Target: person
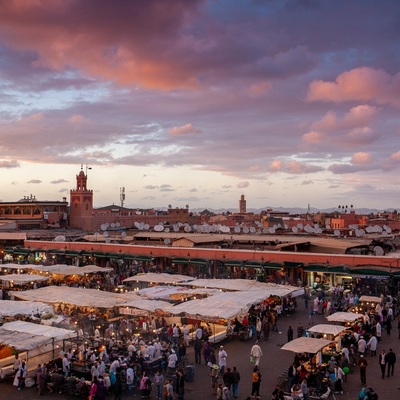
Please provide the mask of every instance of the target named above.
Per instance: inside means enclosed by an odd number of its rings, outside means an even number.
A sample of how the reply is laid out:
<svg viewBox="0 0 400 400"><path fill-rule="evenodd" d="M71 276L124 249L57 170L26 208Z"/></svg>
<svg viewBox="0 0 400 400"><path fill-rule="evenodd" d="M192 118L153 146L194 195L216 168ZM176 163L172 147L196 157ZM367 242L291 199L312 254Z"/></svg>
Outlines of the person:
<svg viewBox="0 0 400 400"><path fill-rule="evenodd" d="M362 353L358 361L358 365L360 369L360 373L361 383L362 385L366 385L366 371L368 364L367 360L366 359Z"/></svg>
<svg viewBox="0 0 400 400"><path fill-rule="evenodd" d="M15 376L13 385L16 386L17 386L18 390L23 390L21 389L25 387L25 381L27 374L28 369L27 368L26 362L27 361L23 360L22 361Z"/></svg>
<svg viewBox="0 0 400 400"><path fill-rule="evenodd" d="M176 392L178 395L178 400L184 400L184 389L185 377L182 369L178 369L177 374L176 388Z"/></svg>
<svg viewBox="0 0 400 400"><path fill-rule="evenodd" d="M341 367L337 365L336 364L334 368L335 380L335 391L338 393L343 394L343 389L342 382L345 375L345 374Z"/></svg>
<svg viewBox="0 0 400 400"><path fill-rule="evenodd" d="M157 392L157 394L156 395L158 400L161 400L163 391L164 383L165 380L163 375L160 370L158 370L155 375L154 378L154 382L156 386Z"/></svg>
<svg viewBox="0 0 400 400"><path fill-rule="evenodd" d="M225 400L231 400L231 396L229 388L226 386L224 386L222 390L222 399Z"/></svg>
<svg viewBox="0 0 400 400"><path fill-rule="evenodd" d="M222 345L221 344L220 349L218 355L218 364L220 369L220 373L223 375L225 371L225 368L227 364L227 354Z"/></svg>
<svg viewBox="0 0 400 400"><path fill-rule="evenodd" d="M240 379L240 374L237 369L236 366L234 366L232 372L232 389L233 397L236 398L237 398L238 394L238 390Z"/></svg>
<svg viewBox="0 0 400 400"><path fill-rule="evenodd" d="M62 362L62 368L64 375L68 375L68 374L70 370L70 361L68 360L68 356L65 352Z"/></svg>
<svg viewBox="0 0 400 400"><path fill-rule="evenodd" d="M308 396L309 390L306 377L305 379L304 377L301 383L300 388L303 398L303 400L307 400Z"/></svg>
<svg viewBox="0 0 400 400"><path fill-rule="evenodd" d="M197 338L194 343L195 358L195 362L199 364L201 364L201 354L203 346L202 341L201 339Z"/></svg>
<svg viewBox="0 0 400 400"><path fill-rule="evenodd" d="M358 400L368 400L368 392L367 388L363 387L359 393L358 396Z"/></svg>
<svg viewBox="0 0 400 400"><path fill-rule="evenodd" d="M388 318L386 321L386 329L387 335L390 335L391 333L392 325L391 318Z"/></svg>
<svg viewBox="0 0 400 400"><path fill-rule="evenodd" d="M171 354L168 357L168 372L169 374L173 374L175 371L177 361L178 361L175 350L171 350Z"/></svg>
<svg viewBox="0 0 400 400"><path fill-rule="evenodd" d="M97 383L97 389L96 396L95 400L104 400L106 399L107 391L106 383L105 382L103 378L102 380L102 376L100 376Z"/></svg>
<svg viewBox="0 0 400 400"><path fill-rule="evenodd" d="M261 372L260 374L259 368L255 366L253 370L252 379L252 392L251 394L254 398L261 399L260 394Z"/></svg>
<svg viewBox="0 0 400 400"><path fill-rule="evenodd" d="M260 360L263 355L262 350L258 343L258 339L255 344L252 347L250 353L250 357L252 357L254 361L254 365L257 366L259 365Z"/></svg>
<svg viewBox="0 0 400 400"><path fill-rule="evenodd" d="M260 340L262 329L262 322L260 318L258 317L257 316L256 327L256 341Z"/></svg>
<svg viewBox="0 0 400 400"><path fill-rule="evenodd" d="M98 381L96 376L95 376L92 381L91 388L90 386L89 398L93 400L96 398L97 392L97 381Z"/></svg>
<svg viewBox="0 0 400 400"><path fill-rule="evenodd" d="M39 364L37 369L36 372L36 379L38 394L40 397L43 393L43 392L45 385L45 376L43 372L43 367L42 369L41 364Z"/></svg>
<svg viewBox="0 0 400 400"><path fill-rule="evenodd" d="M289 367L288 372L288 377L289 391L290 391L295 382L297 377L297 373L296 364L293 362L291 366Z"/></svg>
<svg viewBox="0 0 400 400"><path fill-rule="evenodd" d="M315 312L313 307L311 306L310 305L309 314L309 322L310 324L314 324L314 316Z"/></svg>
<svg viewBox="0 0 400 400"><path fill-rule="evenodd" d="M301 323L299 321L297 328L297 338L303 337L304 333L304 329Z"/></svg>
<svg viewBox="0 0 400 400"><path fill-rule="evenodd" d="M391 376L389 375L393 376L394 372L394 366L396 362L396 355L393 351L391 347L389 350L389 351L386 356L388 369L387 370L387 377Z"/></svg>
<svg viewBox="0 0 400 400"><path fill-rule="evenodd" d="M172 386L173 381L172 380L168 380L164 387L164 400L173 400L174 395L173 390L173 384Z"/></svg>
<svg viewBox="0 0 400 400"><path fill-rule="evenodd" d="M371 354L371 356L376 356L376 352L378 341L375 335L372 335L369 340L367 344L367 348L370 350Z"/></svg>
<svg viewBox="0 0 400 400"><path fill-rule="evenodd" d="M378 400L378 396L374 389L372 387L368 387L367 390L367 399L370 400Z"/></svg>
<svg viewBox="0 0 400 400"><path fill-rule="evenodd" d="M265 318L265 319L263 327L264 342L268 340L269 339L270 329L270 324L268 316L268 314Z"/></svg>
<svg viewBox="0 0 400 400"><path fill-rule="evenodd" d="M18 371L21 364L21 362L19 358L18 354L16 354L14 359L13 366L13 370L16 374L17 372Z"/></svg>
<svg viewBox="0 0 400 400"><path fill-rule="evenodd" d="M228 367L226 371L223 375L222 378L225 386L230 390L233 382L233 377L232 372L230 367Z"/></svg>
<svg viewBox="0 0 400 400"><path fill-rule="evenodd" d="M272 400L284 400L285 398L283 390L281 389L279 385L276 385L276 386L273 392L272 393Z"/></svg>
<svg viewBox="0 0 400 400"><path fill-rule="evenodd" d="M188 327L187 327L185 323L183 326L183 339L186 347L189 347L189 341L190 337L189 335L190 331Z"/></svg>
<svg viewBox="0 0 400 400"><path fill-rule="evenodd" d="M293 340L293 332L294 334L292 327L289 325L287 332L287 342L289 342Z"/></svg>
<svg viewBox="0 0 400 400"><path fill-rule="evenodd" d="M214 394L218 393L217 392L219 377L219 369L218 365L210 363L209 361L208 366L210 367L210 371L209 374L211 379L211 383L212 389Z"/></svg>
<svg viewBox="0 0 400 400"><path fill-rule="evenodd" d="M216 399L219 400L223 400L223 385L220 383L217 388L216 395Z"/></svg>
<svg viewBox="0 0 400 400"><path fill-rule="evenodd" d="M385 372L387 360L385 352L385 350L382 350L380 355L379 356L379 365L381 370L382 378L383 380L385 376Z"/></svg>
<svg viewBox="0 0 400 400"><path fill-rule="evenodd" d="M126 371L126 382L129 396L131 394L132 394L133 383L134 379L134 372L132 367L130 366L132 365L128 365L128 367Z"/></svg>
<svg viewBox="0 0 400 400"><path fill-rule="evenodd" d="M146 371L143 371L143 374L140 382L139 387L141 393L141 397L143 398L147 398L150 397L151 385L151 381L149 377L147 375Z"/></svg>

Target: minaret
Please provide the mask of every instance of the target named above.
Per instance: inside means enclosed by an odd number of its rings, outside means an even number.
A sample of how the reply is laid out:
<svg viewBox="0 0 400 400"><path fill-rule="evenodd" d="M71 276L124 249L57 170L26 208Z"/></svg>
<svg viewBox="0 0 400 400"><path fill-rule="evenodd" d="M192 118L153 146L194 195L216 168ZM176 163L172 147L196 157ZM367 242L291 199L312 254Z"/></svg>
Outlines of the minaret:
<svg viewBox="0 0 400 400"><path fill-rule="evenodd" d="M81 165L81 171L76 177L76 190L70 190L70 210L69 217L70 221L69 223L70 227L81 229L85 231L93 231L93 217L92 213L93 207L93 191L87 189L87 175L83 170L83 165Z"/></svg>
<svg viewBox="0 0 400 400"><path fill-rule="evenodd" d="M242 194L239 201L239 213L244 213L248 212L246 210L246 201L244 195Z"/></svg>

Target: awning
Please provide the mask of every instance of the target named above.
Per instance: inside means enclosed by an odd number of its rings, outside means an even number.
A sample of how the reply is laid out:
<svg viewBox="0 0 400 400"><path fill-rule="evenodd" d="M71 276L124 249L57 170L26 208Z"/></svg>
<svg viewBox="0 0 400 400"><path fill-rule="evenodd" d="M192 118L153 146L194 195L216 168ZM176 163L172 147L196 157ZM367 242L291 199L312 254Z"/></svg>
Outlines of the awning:
<svg viewBox="0 0 400 400"><path fill-rule="evenodd" d="M188 264L189 262L189 260L185 258L172 258L172 263L181 264Z"/></svg>
<svg viewBox="0 0 400 400"><path fill-rule="evenodd" d="M309 332L319 333L322 334L337 335L348 328L345 327L340 325L318 324L308 329Z"/></svg>
<svg viewBox="0 0 400 400"><path fill-rule="evenodd" d="M304 266L304 264L300 262L292 262L284 261L284 267L287 268L303 268Z"/></svg>
<svg viewBox="0 0 400 400"><path fill-rule="evenodd" d="M136 261L143 262L151 262L153 258L149 256L134 256L134 258Z"/></svg>
<svg viewBox="0 0 400 400"><path fill-rule="evenodd" d="M264 261L263 266L266 270L267 269L279 270L282 269L283 265L279 263L265 262Z"/></svg>
<svg viewBox="0 0 400 400"><path fill-rule="evenodd" d="M359 319L359 318L363 318L363 314L359 314L351 312L337 312L325 318L331 322L353 322Z"/></svg>
<svg viewBox="0 0 400 400"><path fill-rule="evenodd" d="M93 255L94 257L99 258L105 258L109 256L105 253L101 252L95 252Z"/></svg>
<svg viewBox="0 0 400 400"><path fill-rule="evenodd" d="M65 250L61 249L52 249L48 250L49 255L50 254L57 255L65 255Z"/></svg>
<svg viewBox="0 0 400 400"><path fill-rule="evenodd" d="M325 264L310 264L306 266L305 265L304 270L306 272L324 272L322 273L330 272Z"/></svg>
<svg viewBox="0 0 400 400"><path fill-rule="evenodd" d="M321 339L306 337L301 337L293 340L285 344L281 349L291 351L295 353L308 353L315 354L325 347L331 344L332 342L331 340Z"/></svg>
<svg viewBox="0 0 400 400"><path fill-rule="evenodd" d="M31 252L30 251L29 249L21 248L14 248L13 250L13 254L18 255L27 255Z"/></svg>
<svg viewBox="0 0 400 400"><path fill-rule="evenodd" d="M66 250L65 253L65 255L70 256L76 256L80 255L80 252L79 251L71 250Z"/></svg>
<svg viewBox="0 0 400 400"><path fill-rule="evenodd" d="M107 253L107 257L108 257L112 259L118 259L122 258L122 253Z"/></svg>
<svg viewBox="0 0 400 400"><path fill-rule="evenodd" d="M241 261L232 260L228 260L224 262L224 265L226 266L230 266L237 267L235 266L241 267L243 262Z"/></svg>
<svg viewBox="0 0 400 400"><path fill-rule="evenodd" d="M93 254L94 253L89 251L83 250L81 250L79 254L82 256L92 256Z"/></svg>
<svg viewBox="0 0 400 400"><path fill-rule="evenodd" d="M189 260L189 262L190 264L203 265L203 266L208 265L208 260L199 258L193 258Z"/></svg>
<svg viewBox="0 0 400 400"><path fill-rule="evenodd" d="M262 266L261 262L255 261L245 261L242 266L244 268L261 268Z"/></svg>

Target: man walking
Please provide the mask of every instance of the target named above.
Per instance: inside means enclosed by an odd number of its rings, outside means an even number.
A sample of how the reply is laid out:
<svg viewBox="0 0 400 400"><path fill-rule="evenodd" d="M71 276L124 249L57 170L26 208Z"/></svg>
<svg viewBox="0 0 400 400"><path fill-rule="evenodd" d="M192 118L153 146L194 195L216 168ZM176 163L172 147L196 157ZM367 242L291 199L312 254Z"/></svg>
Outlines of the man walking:
<svg viewBox="0 0 400 400"><path fill-rule="evenodd" d="M222 345L220 348L218 355L218 364L220 368L220 372L222 376L223 375L225 371L225 368L227 364L227 354Z"/></svg>
<svg viewBox="0 0 400 400"><path fill-rule="evenodd" d="M238 372L236 367L234 365L232 372L232 387L233 397L236 398L237 398L238 392L238 387L240 379L240 373Z"/></svg>
<svg viewBox="0 0 400 400"><path fill-rule="evenodd" d="M362 385L366 385L366 371L368 364L368 363L363 354L361 354L358 363L358 365L360 369L360 373L361 383Z"/></svg>
<svg viewBox="0 0 400 400"><path fill-rule="evenodd" d="M396 355L390 347L388 354L387 352L386 358L388 367L387 373L387 377L391 376L389 375L393 376L394 372L394 366L396 362Z"/></svg>
<svg viewBox="0 0 400 400"><path fill-rule="evenodd" d="M261 358L263 354L261 348L258 343L258 339L251 349L250 356L251 357L253 358L255 366L258 366Z"/></svg>
<svg viewBox="0 0 400 400"><path fill-rule="evenodd" d="M382 351L379 357L379 365L381 369L382 377L383 380L385 376L385 374L386 365L387 361L385 351L386 350L382 350Z"/></svg>

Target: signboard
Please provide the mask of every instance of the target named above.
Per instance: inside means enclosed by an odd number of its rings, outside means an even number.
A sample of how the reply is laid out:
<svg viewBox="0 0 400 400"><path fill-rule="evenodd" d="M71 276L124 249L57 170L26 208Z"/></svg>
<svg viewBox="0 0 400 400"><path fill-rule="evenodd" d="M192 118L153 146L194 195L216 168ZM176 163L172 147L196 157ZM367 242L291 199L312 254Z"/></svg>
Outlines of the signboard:
<svg viewBox="0 0 400 400"><path fill-rule="evenodd" d="M148 316L148 312L143 310L127 307L120 307L119 309L119 313L124 315L137 316Z"/></svg>

